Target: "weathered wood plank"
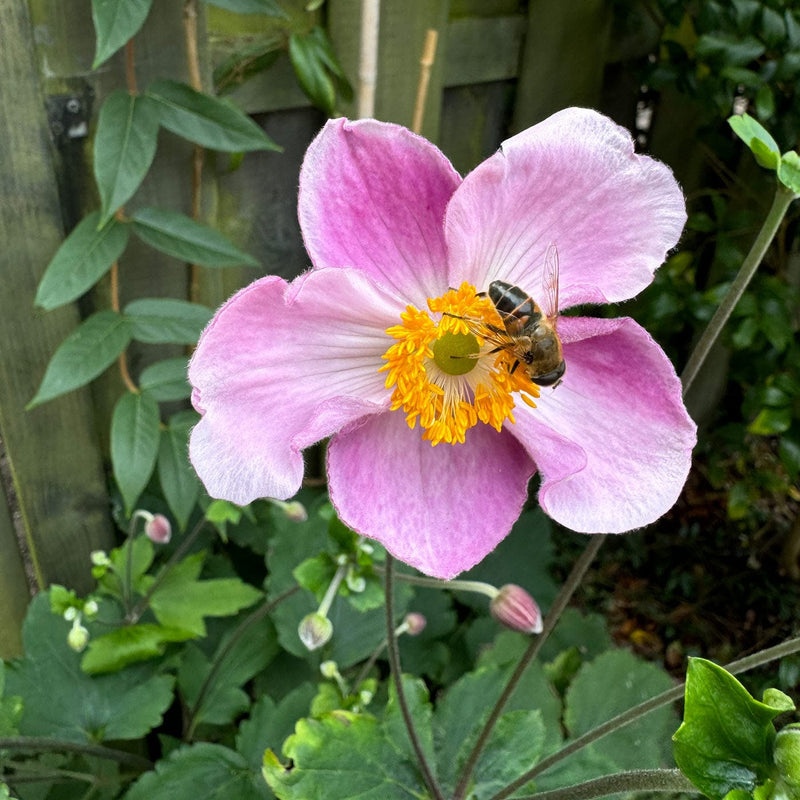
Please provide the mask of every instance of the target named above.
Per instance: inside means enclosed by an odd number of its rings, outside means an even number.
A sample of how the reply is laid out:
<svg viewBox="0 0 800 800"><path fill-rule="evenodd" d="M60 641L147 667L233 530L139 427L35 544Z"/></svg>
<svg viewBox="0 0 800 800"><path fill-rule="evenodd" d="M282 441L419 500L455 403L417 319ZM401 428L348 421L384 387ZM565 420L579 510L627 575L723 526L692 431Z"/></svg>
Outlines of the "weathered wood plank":
<svg viewBox="0 0 800 800"><path fill-rule="evenodd" d="M467 17L451 21L447 27L447 53L444 66L443 85L449 87L502 80L517 77L522 43L526 27L526 19L522 14L484 19Z"/></svg>
<svg viewBox="0 0 800 800"><path fill-rule="evenodd" d="M78 320L77 309L68 307L46 314L33 311L33 297L42 271L64 236L44 103L40 90L27 5L19 0L0 0L0 141L4 142L0 155L0 234L4 288L0 295L0 433L4 443L16 495L38 587L58 581L84 591L92 585L88 552L110 544L107 493L88 394L82 390L28 412L23 409L34 393L52 353ZM0 607L0 613L10 625L16 612L7 599Z"/></svg>

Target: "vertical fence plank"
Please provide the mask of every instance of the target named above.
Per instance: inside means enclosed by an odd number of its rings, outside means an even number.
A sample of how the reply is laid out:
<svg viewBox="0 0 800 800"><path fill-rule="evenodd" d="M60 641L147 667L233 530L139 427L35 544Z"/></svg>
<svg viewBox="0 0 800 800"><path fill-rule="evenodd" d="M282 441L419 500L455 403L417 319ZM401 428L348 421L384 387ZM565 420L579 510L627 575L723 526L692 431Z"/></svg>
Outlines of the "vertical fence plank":
<svg viewBox="0 0 800 800"><path fill-rule="evenodd" d="M70 306L48 314L34 312L33 299L40 274L64 235L44 105L37 78L32 33L26 3L16 0L0 0L0 143L0 186L0 235L4 286L0 299L0 435L4 443L11 482L3 488L15 496L37 586L60 581L85 591L91 584L88 552L110 544L106 489L88 396L84 390L27 412L23 409L34 393L52 353L77 322L77 310ZM14 604L4 597L0 613L6 625L14 614ZM14 580L19 591L19 575Z"/></svg>
<svg viewBox="0 0 800 800"><path fill-rule="evenodd" d="M3 604L0 608L0 659L7 659L20 655L22 651L21 628L29 594L29 587L9 504L4 492L0 490L0 595L3 599ZM5 486L10 477L6 468L5 456L0 447L0 480Z"/></svg>

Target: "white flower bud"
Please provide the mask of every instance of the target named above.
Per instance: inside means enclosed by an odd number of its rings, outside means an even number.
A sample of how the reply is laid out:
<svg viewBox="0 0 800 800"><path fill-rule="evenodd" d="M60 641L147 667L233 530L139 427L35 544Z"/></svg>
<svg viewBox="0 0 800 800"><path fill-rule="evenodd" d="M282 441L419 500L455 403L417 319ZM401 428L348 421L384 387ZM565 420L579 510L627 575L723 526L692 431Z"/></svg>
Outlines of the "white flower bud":
<svg viewBox="0 0 800 800"><path fill-rule="evenodd" d="M333 626L328 618L317 612L306 615L298 627L298 634L300 639L304 645L309 651L313 651L323 646L331 639L333 632Z"/></svg>

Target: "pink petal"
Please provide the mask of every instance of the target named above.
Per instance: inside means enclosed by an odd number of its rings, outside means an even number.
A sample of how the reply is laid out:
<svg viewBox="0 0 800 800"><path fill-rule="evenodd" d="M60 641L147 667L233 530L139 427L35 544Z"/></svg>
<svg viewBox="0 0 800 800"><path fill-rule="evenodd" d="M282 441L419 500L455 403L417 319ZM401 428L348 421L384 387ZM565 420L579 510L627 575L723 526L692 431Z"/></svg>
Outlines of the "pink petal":
<svg viewBox="0 0 800 800"><path fill-rule="evenodd" d="M682 194L668 167L648 157L635 155L629 133L602 115L586 109L568 108L504 142L499 151L466 177L448 205L445 233L450 251L451 285L467 280L483 290L496 277L522 287L541 303L542 269L548 244L556 244L560 263L560 307L586 302L611 302L630 298L650 283L655 270L663 261L668 250L677 244L686 216Z"/></svg>
<svg viewBox="0 0 800 800"><path fill-rule="evenodd" d="M649 524L665 513L675 502L687 477L697 430L682 404L680 383L669 360L647 332L631 319L580 319L565 317L560 322L567 368L563 383L554 389L544 389L535 409L515 408L516 424L508 427L526 448L543 475L538 502L553 519L573 530L590 533L621 533Z"/></svg>
<svg viewBox="0 0 800 800"><path fill-rule="evenodd" d="M443 223L446 205L461 180L449 162L433 144L400 126L371 120L351 121L336 119L328 122L307 150L300 177L299 216L306 247L316 267L358 267L421 309L428 298L438 296L448 288Z"/></svg>
<svg viewBox="0 0 800 800"><path fill-rule="evenodd" d="M385 388L381 356L393 341L383 331L397 321L404 304L380 292L362 272L336 269L308 272L289 285L277 277L265 277L239 292L220 309L203 334L190 364L189 377L194 387L193 402L203 416L190 437L190 458L210 495L243 505L259 497L290 498L298 489L304 472L301 450L364 415L378 412L388 406L390 394Z"/></svg>
<svg viewBox="0 0 800 800"><path fill-rule="evenodd" d="M480 424L468 432L466 444L453 446L443 444L433 447L421 438L420 429L410 430L401 412L390 412L365 419L332 439L328 452L329 492L340 518L353 529L382 543L394 556L427 574L448 580L481 560L506 536L519 515L527 495L527 483L535 467L514 437Z"/></svg>

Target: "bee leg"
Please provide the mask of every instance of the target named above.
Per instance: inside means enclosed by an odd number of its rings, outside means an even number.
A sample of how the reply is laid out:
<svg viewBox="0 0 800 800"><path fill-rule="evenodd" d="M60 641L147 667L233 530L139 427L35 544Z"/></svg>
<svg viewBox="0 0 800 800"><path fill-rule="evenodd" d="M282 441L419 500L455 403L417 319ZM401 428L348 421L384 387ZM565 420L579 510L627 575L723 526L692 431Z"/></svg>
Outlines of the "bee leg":
<svg viewBox="0 0 800 800"><path fill-rule="evenodd" d="M512 367L509 372L509 374L513 375L520 363L519 359L516 359Z"/></svg>

